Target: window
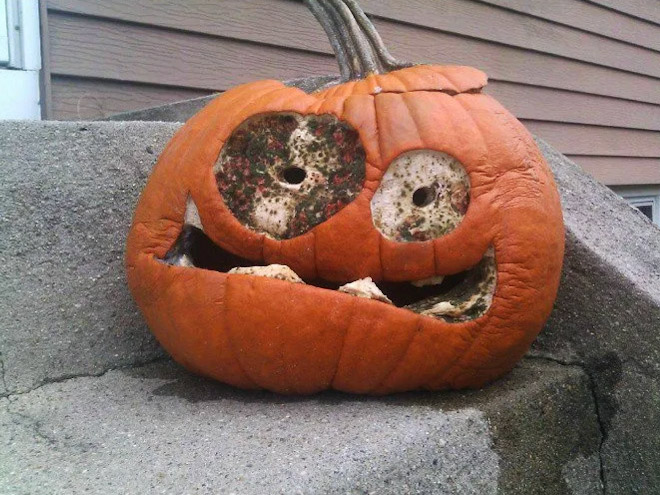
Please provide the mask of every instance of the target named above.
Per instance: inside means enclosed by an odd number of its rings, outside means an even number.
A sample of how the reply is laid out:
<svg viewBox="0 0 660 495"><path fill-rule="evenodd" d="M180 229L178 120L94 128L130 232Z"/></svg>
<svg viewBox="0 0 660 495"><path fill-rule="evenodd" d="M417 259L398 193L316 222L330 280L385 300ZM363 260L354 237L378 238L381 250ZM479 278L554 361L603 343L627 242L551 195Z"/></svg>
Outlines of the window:
<svg viewBox="0 0 660 495"><path fill-rule="evenodd" d="M632 206L638 209L644 215L657 225L660 225L660 185L646 185L644 186L624 186L612 187L613 190L624 198Z"/></svg>
<svg viewBox="0 0 660 495"><path fill-rule="evenodd" d="M628 198L628 202L639 210L652 221L654 220L655 198L651 197L637 197L633 198Z"/></svg>
<svg viewBox="0 0 660 495"><path fill-rule="evenodd" d="M39 79L41 66L40 43L39 8L38 0L0 0L0 119L40 119L41 115Z"/></svg>

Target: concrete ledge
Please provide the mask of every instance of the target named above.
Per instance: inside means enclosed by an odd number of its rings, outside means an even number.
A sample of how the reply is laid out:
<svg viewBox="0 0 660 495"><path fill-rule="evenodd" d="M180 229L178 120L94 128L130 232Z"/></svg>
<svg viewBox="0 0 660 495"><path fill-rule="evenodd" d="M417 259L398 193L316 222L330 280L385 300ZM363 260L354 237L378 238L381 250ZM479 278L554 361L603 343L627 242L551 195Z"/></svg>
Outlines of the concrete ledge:
<svg viewBox="0 0 660 495"><path fill-rule="evenodd" d="M147 121L178 122L185 122L219 94L217 93L211 95L192 99L175 102L169 104L116 114L100 120L113 121ZM328 85L336 84L340 82L340 76L332 74L330 75L302 78L282 82L286 85L298 88L309 93L323 88Z"/></svg>
<svg viewBox="0 0 660 495"><path fill-rule="evenodd" d="M135 204L158 154L179 126L175 124L125 123L74 123L0 122L0 212L0 312L3 316L3 327L0 333L0 359L2 363L4 394L28 390L44 382L82 374L101 373L112 367L145 362L164 355L148 331L127 290L123 265L124 245Z"/></svg>
<svg viewBox="0 0 660 495"><path fill-rule="evenodd" d="M122 493L270 493L487 494L596 494L600 492L599 431L588 379L580 369L539 361L526 361L508 377L485 391L457 394L408 394L385 398L367 398L331 393L305 398L288 398L265 393L242 392L192 376L169 362L132 369L112 371L100 377L70 379L0 401L0 442L4 459L0 466L0 492L17 494Z"/></svg>
<svg viewBox="0 0 660 495"><path fill-rule="evenodd" d="M0 122L0 166L4 172L0 188L0 311L5 317L0 335L0 396L25 392L46 383L80 375L101 374L113 367L134 365L160 358L164 355L147 330L125 287L122 258L125 238L137 197L158 154L180 124L145 122L62 123ZM593 381L600 423L604 436L601 452L607 493L652 493L660 484L660 361L660 230L606 188L586 176L577 166L542 142L538 143L554 171L562 199L567 229L567 256L556 309L533 349L535 355L582 367Z"/></svg>
<svg viewBox="0 0 660 495"><path fill-rule="evenodd" d="M185 122L218 95L214 94L212 95L191 99L160 106L116 114L102 119L104 121L118 121L122 122L131 121L162 122Z"/></svg>
<svg viewBox="0 0 660 495"><path fill-rule="evenodd" d="M617 494L640 493L657 493L660 488L660 360L660 230L643 215L545 143L539 142L541 149L552 168L560 191L567 234L567 247L561 283L554 311L532 350L533 354L581 365L594 380L604 438L601 452L607 493Z"/></svg>

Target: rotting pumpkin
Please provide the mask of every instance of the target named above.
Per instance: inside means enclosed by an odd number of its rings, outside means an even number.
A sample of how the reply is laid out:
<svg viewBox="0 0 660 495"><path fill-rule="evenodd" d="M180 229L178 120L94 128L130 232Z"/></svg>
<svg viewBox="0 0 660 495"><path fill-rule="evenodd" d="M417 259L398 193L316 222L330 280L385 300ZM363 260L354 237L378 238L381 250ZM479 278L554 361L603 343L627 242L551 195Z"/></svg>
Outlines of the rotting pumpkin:
<svg viewBox="0 0 660 495"><path fill-rule="evenodd" d="M550 313L558 286L564 247L562 215L554 180L530 134L507 110L480 90L487 84L484 73L469 67L401 64L390 56L369 20L353 0L305 0L326 31L341 67L342 79L308 92L272 79L245 84L221 94L182 127L162 153L138 204L128 241L126 258L129 286L152 331L174 359L192 371L241 388L263 388L282 393L307 394L331 388L354 393L382 394L418 389L439 390L481 386L509 371L526 351Z"/></svg>

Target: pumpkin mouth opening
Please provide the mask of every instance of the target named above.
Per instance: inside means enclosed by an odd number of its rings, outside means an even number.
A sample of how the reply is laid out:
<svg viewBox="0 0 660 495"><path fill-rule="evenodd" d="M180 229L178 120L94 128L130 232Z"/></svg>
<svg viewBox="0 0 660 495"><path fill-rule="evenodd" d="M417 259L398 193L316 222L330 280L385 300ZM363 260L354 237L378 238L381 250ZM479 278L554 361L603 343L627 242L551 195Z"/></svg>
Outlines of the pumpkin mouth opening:
<svg viewBox="0 0 660 495"><path fill-rule="evenodd" d="M321 289L334 290L355 296L375 300L423 315L451 322L459 322L473 320L485 314L490 307L495 290L497 274L493 247L488 249L480 262L472 268L456 274L408 282L379 281L377 285L369 278L362 279L342 284L321 279L303 280L291 269L285 265L268 265L260 264L233 254L216 245L200 228L190 224L185 224L176 242L161 261L170 265L204 269L228 273L275 278L286 282L312 285Z"/></svg>

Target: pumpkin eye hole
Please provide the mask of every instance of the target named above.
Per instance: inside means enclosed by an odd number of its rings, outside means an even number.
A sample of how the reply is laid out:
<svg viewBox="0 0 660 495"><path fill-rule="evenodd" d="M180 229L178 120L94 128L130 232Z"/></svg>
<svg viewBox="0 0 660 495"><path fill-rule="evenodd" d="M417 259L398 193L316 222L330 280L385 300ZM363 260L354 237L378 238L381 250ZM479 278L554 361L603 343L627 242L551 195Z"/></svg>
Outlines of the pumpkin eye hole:
<svg viewBox="0 0 660 495"><path fill-rule="evenodd" d="M262 114L248 118L233 131L224 145L214 169L218 190L225 204L237 220L246 227L275 239L287 239L301 235L328 219L354 200L362 190L366 172L366 155L357 131L348 124L331 115L303 115L287 112Z"/></svg>
<svg viewBox="0 0 660 495"><path fill-rule="evenodd" d="M286 167L282 172L282 180L289 184L294 185L302 183L306 179L307 173L303 168L297 167Z"/></svg>
<svg viewBox="0 0 660 495"><path fill-rule="evenodd" d="M467 212L470 198L470 183L468 174L460 162L450 155L442 152L430 150L416 150L404 153L393 160L388 167L371 201L371 208L374 225L384 237L398 242L427 241L445 235L457 227Z"/></svg>
<svg viewBox="0 0 660 495"><path fill-rule="evenodd" d="M435 187L429 186L425 186L419 188L415 190L412 197L412 201L415 206L420 207L424 207L429 205L434 202L436 196L436 192Z"/></svg>

